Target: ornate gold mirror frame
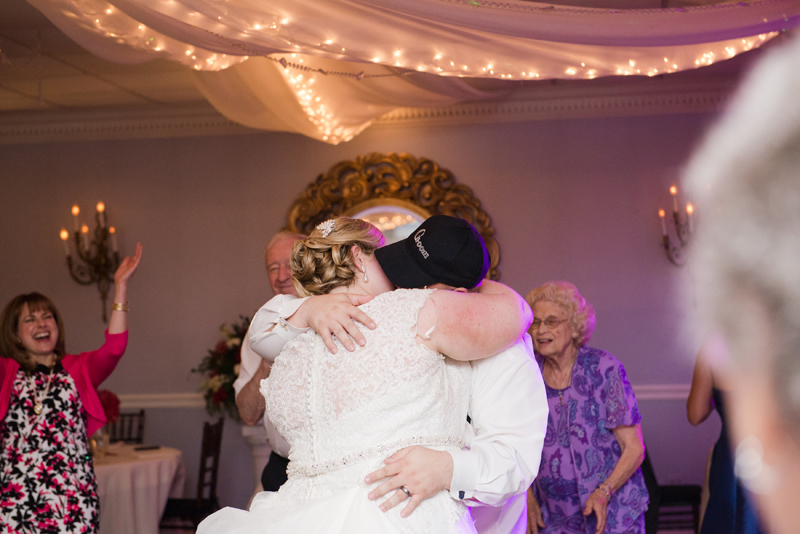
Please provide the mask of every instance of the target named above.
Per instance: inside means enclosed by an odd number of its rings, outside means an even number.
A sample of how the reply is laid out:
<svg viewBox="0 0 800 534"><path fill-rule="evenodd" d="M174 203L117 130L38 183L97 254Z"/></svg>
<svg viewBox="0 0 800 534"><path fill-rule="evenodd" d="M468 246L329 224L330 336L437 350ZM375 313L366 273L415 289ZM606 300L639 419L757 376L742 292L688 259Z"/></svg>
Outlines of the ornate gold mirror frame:
<svg viewBox="0 0 800 534"><path fill-rule="evenodd" d="M439 214L449 215L467 220L480 232L490 253L491 265L487 277L495 280L499 278L500 253L488 215L482 208L469 187L457 183L452 173L431 160L403 153L395 154L370 153L350 161L343 161L334 165L326 172L318 176L293 203L287 213L287 230L307 234L319 223L339 215L354 216L370 208L381 206L398 206L419 215L422 219Z"/></svg>

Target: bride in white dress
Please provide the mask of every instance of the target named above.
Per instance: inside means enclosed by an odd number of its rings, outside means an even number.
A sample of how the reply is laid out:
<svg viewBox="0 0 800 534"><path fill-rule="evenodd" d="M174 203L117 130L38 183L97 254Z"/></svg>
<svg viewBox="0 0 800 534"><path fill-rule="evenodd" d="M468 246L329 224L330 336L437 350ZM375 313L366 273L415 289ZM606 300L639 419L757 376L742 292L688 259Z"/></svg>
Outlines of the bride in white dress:
<svg viewBox="0 0 800 534"><path fill-rule="evenodd" d="M332 355L312 330L289 342L273 365L270 377L261 383L269 418L291 445L288 481L276 492L258 493L249 511L226 508L207 518L198 528L198 534L269 533L475 533L468 508L444 491L422 502L410 517L401 518L398 506L385 513L367 495L374 485L365 484L364 476L382 465L384 459L398 450L411 445L454 451L462 449L470 391L471 367L464 361L493 355L514 342L524 332L532 316L521 297L503 285L485 281L478 293L420 289L394 289L372 254L385 240L376 228L361 220L341 218L321 224L307 239L296 244L291 255L295 283L304 295L344 292L376 296L360 308L378 324L375 330L363 329L367 343L352 353L342 350Z"/></svg>

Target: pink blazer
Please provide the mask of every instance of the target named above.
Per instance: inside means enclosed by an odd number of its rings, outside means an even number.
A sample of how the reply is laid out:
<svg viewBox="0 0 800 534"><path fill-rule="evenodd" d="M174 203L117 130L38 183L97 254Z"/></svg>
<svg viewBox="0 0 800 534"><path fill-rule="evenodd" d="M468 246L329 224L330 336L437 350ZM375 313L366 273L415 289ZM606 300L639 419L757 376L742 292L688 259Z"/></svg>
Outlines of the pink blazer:
<svg viewBox="0 0 800 534"><path fill-rule="evenodd" d="M97 388L114 370L126 348L128 339L128 331L118 334L110 334L106 330L104 345L97 350L76 355L66 355L61 362L64 368L74 380L84 408L87 413L87 432L89 436L106 423L105 415L97 393ZM8 411L13 383L20 366L14 359L0 356L0 422L4 419Z"/></svg>

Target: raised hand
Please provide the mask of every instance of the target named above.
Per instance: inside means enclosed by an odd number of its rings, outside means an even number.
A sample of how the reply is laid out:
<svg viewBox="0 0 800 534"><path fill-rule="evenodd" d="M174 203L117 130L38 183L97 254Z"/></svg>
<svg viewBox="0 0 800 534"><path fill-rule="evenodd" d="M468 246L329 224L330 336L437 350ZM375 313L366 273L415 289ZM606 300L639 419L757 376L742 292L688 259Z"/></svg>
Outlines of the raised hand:
<svg viewBox="0 0 800 534"><path fill-rule="evenodd" d="M137 243L134 255L131 257L125 257L118 268L115 274L115 282L113 303L123 305L125 309L113 309L109 321L108 331L112 334L121 333L127 330L128 323L127 318L128 313L127 294L127 284L137 269L141 259L142 251L141 243Z"/></svg>
<svg viewBox="0 0 800 534"><path fill-rule="evenodd" d="M116 285L127 284L128 281L135 272L138 267L142 253L142 247L140 243L137 243L133 257L125 257L115 273L114 279Z"/></svg>

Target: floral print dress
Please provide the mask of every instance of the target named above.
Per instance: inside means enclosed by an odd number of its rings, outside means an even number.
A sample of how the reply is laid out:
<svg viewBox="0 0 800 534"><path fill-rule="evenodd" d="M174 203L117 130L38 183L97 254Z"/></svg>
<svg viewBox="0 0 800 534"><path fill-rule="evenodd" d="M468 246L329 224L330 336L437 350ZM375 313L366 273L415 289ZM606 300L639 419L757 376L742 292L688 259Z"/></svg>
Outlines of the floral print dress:
<svg viewBox="0 0 800 534"><path fill-rule="evenodd" d="M99 515L99 501L86 430L86 415L73 379L59 362L54 368L48 394L44 396L51 370L39 364L30 377L20 368L13 382L8 413L0 425L0 461L2 468L0 475L0 534L33 533L94 533L98 531ZM35 399L39 399L43 406L40 414L35 414Z"/></svg>
<svg viewBox="0 0 800 534"><path fill-rule="evenodd" d="M594 513L587 517L582 513L588 498L598 485L611 474L621 455L621 450L612 430L621 425L636 426L641 420L638 405L622 364L608 352L582 346L578 352L570 385L560 390L545 386L550 413L539 472L534 483L534 489L541 508L545 528L538 531L545 534L593 534L596 530L596 518ZM606 533L644 533L643 513L647 508L649 498L641 470L637 470L612 496L607 509ZM541 368L544 362L543 357L537 357Z"/></svg>

